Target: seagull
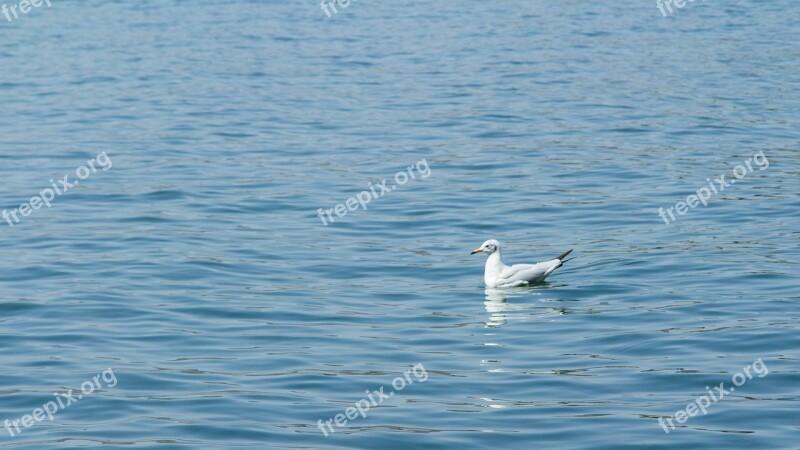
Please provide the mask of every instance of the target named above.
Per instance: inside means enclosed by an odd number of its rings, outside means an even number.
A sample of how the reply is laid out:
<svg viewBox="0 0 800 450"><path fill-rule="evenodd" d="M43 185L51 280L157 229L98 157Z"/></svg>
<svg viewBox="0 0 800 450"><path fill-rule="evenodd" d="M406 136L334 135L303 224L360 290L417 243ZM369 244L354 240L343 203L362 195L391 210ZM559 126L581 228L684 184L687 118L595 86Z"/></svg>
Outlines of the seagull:
<svg viewBox="0 0 800 450"><path fill-rule="evenodd" d="M573 250L568 251L554 259L536 264L520 264L508 266L503 263L500 248L500 244L497 240L491 239L483 243L481 247L471 252L471 254L480 253L489 254L485 267L484 281L488 288L503 288L525 286L541 282L563 264L564 260Z"/></svg>

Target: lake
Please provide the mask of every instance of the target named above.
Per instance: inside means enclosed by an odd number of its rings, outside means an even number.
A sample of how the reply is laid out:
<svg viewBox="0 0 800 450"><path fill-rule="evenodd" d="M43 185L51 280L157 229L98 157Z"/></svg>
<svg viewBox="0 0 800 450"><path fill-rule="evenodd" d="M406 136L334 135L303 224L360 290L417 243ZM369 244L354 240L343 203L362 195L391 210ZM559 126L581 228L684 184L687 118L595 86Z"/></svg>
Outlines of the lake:
<svg viewBox="0 0 800 450"><path fill-rule="evenodd" d="M800 244L800 35L798 2L741 0L676 3L563 1L351 2L206 1L53 2L37 6L8 3L9 17L0 12L0 242L0 449L88 448L463 449L471 448L562 449L797 448L800 365ZM512 289L484 288L484 256L469 253L491 237L501 241L506 263L534 263L574 249L570 259L541 285Z"/></svg>

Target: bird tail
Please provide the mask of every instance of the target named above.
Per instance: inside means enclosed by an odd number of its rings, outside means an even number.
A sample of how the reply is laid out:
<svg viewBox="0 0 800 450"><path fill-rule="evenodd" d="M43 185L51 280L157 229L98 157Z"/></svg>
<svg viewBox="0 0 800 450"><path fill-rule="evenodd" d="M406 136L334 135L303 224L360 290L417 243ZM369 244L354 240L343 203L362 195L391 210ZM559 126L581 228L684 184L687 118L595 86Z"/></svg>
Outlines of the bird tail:
<svg viewBox="0 0 800 450"><path fill-rule="evenodd" d="M562 266L565 261L564 258L565 258L573 251L572 249L553 259L558 261L557 264L553 265L545 274L544 276L546 277L551 273Z"/></svg>
<svg viewBox="0 0 800 450"><path fill-rule="evenodd" d="M564 259L574 250L572 249L569 250L556 258L559 262L556 268L558 268L562 266L564 262L569 261ZM569 260L573 259L575 258L569 258L571 259Z"/></svg>
<svg viewBox="0 0 800 450"><path fill-rule="evenodd" d="M570 249L570 250L564 253L556 258L554 259L557 259L563 262L564 258L566 258L573 250L574 249Z"/></svg>

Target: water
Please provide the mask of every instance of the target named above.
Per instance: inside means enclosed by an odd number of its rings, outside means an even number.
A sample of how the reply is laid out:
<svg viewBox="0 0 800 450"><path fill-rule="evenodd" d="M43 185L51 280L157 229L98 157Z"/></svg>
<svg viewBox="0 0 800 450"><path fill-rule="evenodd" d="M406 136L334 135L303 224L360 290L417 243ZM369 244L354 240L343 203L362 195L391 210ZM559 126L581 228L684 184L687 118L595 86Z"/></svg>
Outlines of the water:
<svg viewBox="0 0 800 450"><path fill-rule="evenodd" d="M317 2L235 1L53 2L9 23L0 15L0 208L13 209L104 152L111 162L45 206L0 231L0 421L18 419L97 376L99 390L13 436L0 428L0 447L18 449L109 447L138 448L568 448L573 449L798 448L798 258L800 53L797 2L693 2L665 19L652 2L354 2L328 19ZM502 240L507 263L536 262L574 248L574 257L542 286L499 293L483 289L483 257L468 253L491 237ZM417 178L326 227L316 215L424 159L431 176ZM769 161L702 205L666 225L657 210L670 207L761 151ZM760 358L768 369L666 434L657 419L672 416L714 386L732 387L731 377ZM403 389L326 437L318 427L377 389L393 392L392 381L419 363Z"/></svg>

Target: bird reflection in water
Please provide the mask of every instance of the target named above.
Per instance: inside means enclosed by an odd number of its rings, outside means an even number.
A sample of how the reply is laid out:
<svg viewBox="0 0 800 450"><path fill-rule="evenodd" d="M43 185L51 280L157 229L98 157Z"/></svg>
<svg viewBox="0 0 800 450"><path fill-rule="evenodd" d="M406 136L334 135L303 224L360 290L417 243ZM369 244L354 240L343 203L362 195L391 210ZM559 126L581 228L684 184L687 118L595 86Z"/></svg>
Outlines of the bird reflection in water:
<svg viewBox="0 0 800 450"><path fill-rule="evenodd" d="M531 294L537 289L534 287L518 287L516 288L506 288L502 289L492 288L485 288L485 308L489 316L486 323L486 328L497 328L503 326L510 320L524 320L532 317L553 316L566 314L565 308L544 308L528 301L521 303L508 303L509 298L521 297L525 294Z"/></svg>

